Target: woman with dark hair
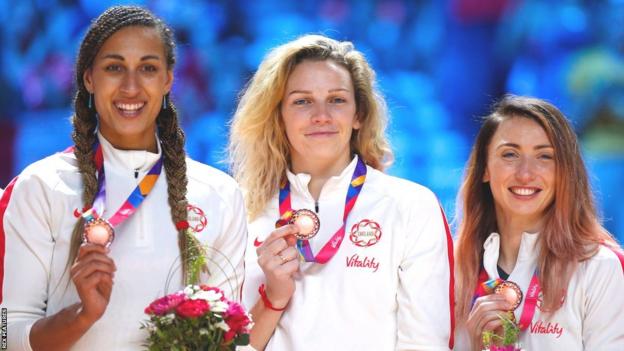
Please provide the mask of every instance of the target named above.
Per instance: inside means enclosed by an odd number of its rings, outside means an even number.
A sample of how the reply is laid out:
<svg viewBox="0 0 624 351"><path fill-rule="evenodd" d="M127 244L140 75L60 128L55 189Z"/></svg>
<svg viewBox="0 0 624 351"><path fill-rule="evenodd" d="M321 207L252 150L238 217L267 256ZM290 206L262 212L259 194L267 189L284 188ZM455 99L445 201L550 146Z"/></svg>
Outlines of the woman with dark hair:
<svg viewBox="0 0 624 351"><path fill-rule="evenodd" d="M255 324L251 332L251 345L260 350L448 350L452 342L452 243L441 208L434 194L423 186L382 173L392 156L385 133L387 115L384 100L377 90L374 72L363 55L349 42L342 42L318 35L306 35L272 49L263 61L243 94L232 123L230 146L234 175L244 189L247 208L250 214L250 234L246 254L246 275L243 300L253 315Z"/></svg>
<svg viewBox="0 0 624 351"><path fill-rule="evenodd" d="M121 6L108 9L91 24L80 46L76 67L77 92L74 100L73 131L74 148L32 164L8 186L0 208L2 238L6 240L3 273L2 307L8 310L8 347L13 350L133 350L140 349L147 334L141 327L145 307L156 297L182 288L184 284L201 282L217 286L237 299L243 278L243 256L246 237L245 211L241 194L233 179L219 171L186 158L183 133L178 124L177 112L169 96L173 81L174 51L173 33L162 21L142 7Z"/></svg>
<svg viewBox="0 0 624 351"><path fill-rule="evenodd" d="M520 344L528 350L624 350L624 281L621 248L601 224L596 214L588 179L576 136L568 121L556 107L542 100L527 97L507 96L500 101L485 119L477 137L467 165L459 201L461 217L456 245L458 350L480 350L483 331L498 331L502 325L501 316L510 310L520 331Z"/></svg>

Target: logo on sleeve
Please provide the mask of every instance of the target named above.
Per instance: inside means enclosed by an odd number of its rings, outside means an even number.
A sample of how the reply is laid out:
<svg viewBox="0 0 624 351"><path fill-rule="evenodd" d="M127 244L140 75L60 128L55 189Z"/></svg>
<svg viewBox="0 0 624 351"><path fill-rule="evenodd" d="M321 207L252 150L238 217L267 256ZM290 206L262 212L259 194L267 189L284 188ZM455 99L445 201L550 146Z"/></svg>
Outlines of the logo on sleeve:
<svg viewBox="0 0 624 351"><path fill-rule="evenodd" d="M188 217L189 227L193 232L198 233L204 230L207 225L207 218L203 210L196 206L189 204L187 207L188 213Z"/></svg>
<svg viewBox="0 0 624 351"><path fill-rule="evenodd" d="M260 241L257 236L254 241L254 247L256 247L256 248L260 246L261 246L264 241Z"/></svg>
<svg viewBox="0 0 624 351"><path fill-rule="evenodd" d="M376 222L368 219L364 219L359 222L353 225L349 236L350 240L358 247L368 247L378 243L382 235L381 226Z"/></svg>

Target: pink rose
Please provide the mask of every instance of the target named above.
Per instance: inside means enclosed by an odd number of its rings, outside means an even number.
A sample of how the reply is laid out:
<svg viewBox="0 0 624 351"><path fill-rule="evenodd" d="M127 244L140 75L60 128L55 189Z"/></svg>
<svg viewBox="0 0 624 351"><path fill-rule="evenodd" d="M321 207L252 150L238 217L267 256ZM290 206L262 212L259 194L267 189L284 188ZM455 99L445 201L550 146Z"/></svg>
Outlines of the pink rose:
<svg viewBox="0 0 624 351"><path fill-rule="evenodd" d="M186 318L196 318L201 316L209 310L209 305L207 301L200 299L195 300L186 300L179 304L176 308L176 313L180 316Z"/></svg>
<svg viewBox="0 0 624 351"><path fill-rule="evenodd" d="M159 315L160 316L164 315L170 312L186 299L186 295L182 292L178 292L173 294L168 295L155 300L143 311L147 314Z"/></svg>

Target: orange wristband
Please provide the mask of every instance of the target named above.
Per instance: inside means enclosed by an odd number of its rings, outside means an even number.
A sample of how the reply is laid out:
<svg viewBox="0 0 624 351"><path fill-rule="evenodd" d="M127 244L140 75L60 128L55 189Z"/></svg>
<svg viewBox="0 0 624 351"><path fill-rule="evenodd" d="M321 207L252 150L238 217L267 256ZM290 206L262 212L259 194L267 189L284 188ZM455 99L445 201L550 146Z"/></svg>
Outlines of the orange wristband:
<svg viewBox="0 0 624 351"><path fill-rule="evenodd" d="M274 311L283 311L286 309L287 305L282 308L278 308L274 307L266 295L265 286L264 284L261 284L258 291L265 307L270 309Z"/></svg>

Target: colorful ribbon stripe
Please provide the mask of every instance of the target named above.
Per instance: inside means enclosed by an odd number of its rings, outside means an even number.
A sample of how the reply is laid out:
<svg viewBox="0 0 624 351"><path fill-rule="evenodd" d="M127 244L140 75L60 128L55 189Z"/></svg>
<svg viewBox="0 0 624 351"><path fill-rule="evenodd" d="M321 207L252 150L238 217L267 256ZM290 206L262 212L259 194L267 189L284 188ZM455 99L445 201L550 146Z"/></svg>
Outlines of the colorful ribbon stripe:
<svg viewBox="0 0 624 351"><path fill-rule="evenodd" d="M162 171L163 159L162 154L159 159L143 178L117 211L107 220L114 228L118 225L134 214L140 205L152 190L156 182ZM96 143L95 147L94 160L96 164L98 179L98 193L91 209L91 216L97 218L103 213L106 195L105 178L104 160L102 148L100 144Z"/></svg>
<svg viewBox="0 0 624 351"><path fill-rule="evenodd" d="M308 240L297 240L297 247L302 258L307 262L313 262L321 264L327 263L337 252L345 236L346 221L355 204L365 182L367 170L366 166L360 157L358 157L357 165L352 176L345 200L345 206L343 214L343 224L321 249L316 256L313 254ZM287 179L280 185L279 200L279 205L280 217L276 223L276 228L288 224L293 212L291 206L290 185Z"/></svg>

